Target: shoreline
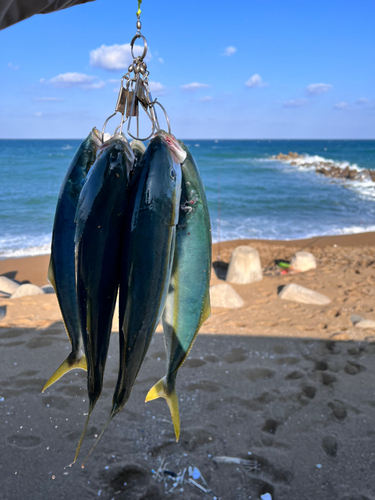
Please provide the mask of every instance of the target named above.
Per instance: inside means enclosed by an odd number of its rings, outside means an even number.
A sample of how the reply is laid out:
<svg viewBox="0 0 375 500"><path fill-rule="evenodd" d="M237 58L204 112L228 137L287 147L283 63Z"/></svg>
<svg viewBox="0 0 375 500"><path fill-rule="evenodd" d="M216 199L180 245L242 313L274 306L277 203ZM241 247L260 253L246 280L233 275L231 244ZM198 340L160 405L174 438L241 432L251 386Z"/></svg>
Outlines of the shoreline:
<svg viewBox="0 0 375 500"><path fill-rule="evenodd" d="M230 284L244 302L244 306L237 309L212 308L212 314L199 331L203 334L299 338L335 340L375 341L375 329L356 328L351 317L357 315L367 320L375 321L375 258L375 232L347 235L315 237L303 240L234 240L213 244L211 285L223 284L232 252L238 245L250 245L258 251L264 276L261 281L242 285ZM7 313L0 323L0 327L21 328L45 328L62 320L55 293L14 299L0 298L0 305ZM4 260L0 263L0 274L20 282L30 282L39 286L46 285L50 255ZM291 282L327 296L330 300L329 304L320 306L281 300L277 292ZM307 272L282 274L275 264L275 260L289 261L300 250L310 251L315 257L318 267ZM118 318L115 314L113 330L118 331Z"/></svg>
<svg viewBox="0 0 375 500"><path fill-rule="evenodd" d="M239 245L248 245L253 246L259 251L260 247L270 247L271 251L266 253L283 252L283 247L285 248L285 255L280 255L273 257L286 259L291 258L294 253L299 250L307 250L315 248L322 249L336 245L339 247L362 247L375 246L375 232L366 232L344 235L326 235L303 239L287 240L243 239L228 240L213 244L212 249L213 263L217 260L218 253L220 252L220 261L229 262L231 252ZM20 282L28 282L41 286L48 284L47 276L50 254L31 256L12 258L6 258L0 261L0 276L5 275ZM269 263L264 260L260 251L261 262L264 266ZM290 256L286 254L293 252Z"/></svg>

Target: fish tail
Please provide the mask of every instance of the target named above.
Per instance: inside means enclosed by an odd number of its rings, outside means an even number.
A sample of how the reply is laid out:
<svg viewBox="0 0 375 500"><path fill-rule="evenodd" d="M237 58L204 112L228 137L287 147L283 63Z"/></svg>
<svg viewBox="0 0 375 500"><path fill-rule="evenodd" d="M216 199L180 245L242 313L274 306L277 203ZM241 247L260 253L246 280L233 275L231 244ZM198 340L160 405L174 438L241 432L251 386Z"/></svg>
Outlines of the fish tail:
<svg viewBox="0 0 375 500"><path fill-rule="evenodd" d="M74 459L72 463L68 466L66 467L71 467L77 460L82 443L87 429L94 406L90 404L89 410L88 414L84 428L79 441Z"/></svg>
<svg viewBox="0 0 375 500"><path fill-rule="evenodd" d="M104 427L94 444L89 452L85 458L81 466L83 469L87 460L93 451L103 434L111 421L116 414L116 413L113 409Z"/></svg>
<svg viewBox="0 0 375 500"><path fill-rule="evenodd" d="M147 394L145 402L151 401L160 397L162 397L166 399L171 415L177 442L179 440L180 430L180 417L179 412L178 399L177 394L175 389L175 385L173 382L172 390L166 389L166 378L164 377L158 382L153 386Z"/></svg>
<svg viewBox="0 0 375 500"><path fill-rule="evenodd" d="M64 374L74 369L82 369L87 371L87 366L86 357L84 354L79 358L75 358L77 359L72 360L70 354L68 357L58 368L49 379L44 386L42 390L42 393L48 388L61 378Z"/></svg>

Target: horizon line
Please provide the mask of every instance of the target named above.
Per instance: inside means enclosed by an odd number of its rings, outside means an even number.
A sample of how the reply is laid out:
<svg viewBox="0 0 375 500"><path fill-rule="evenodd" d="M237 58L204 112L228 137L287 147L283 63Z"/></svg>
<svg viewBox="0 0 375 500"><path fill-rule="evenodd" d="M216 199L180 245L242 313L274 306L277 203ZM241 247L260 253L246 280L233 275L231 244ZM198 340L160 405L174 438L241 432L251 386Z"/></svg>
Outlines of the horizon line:
<svg viewBox="0 0 375 500"><path fill-rule="evenodd" d="M330 138L326 139L320 138L262 138L223 138L217 137L219 138L185 138L182 140L197 141L213 141L217 140L222 141L375 141L375 138L362 138L364 139L344 138L334 139ZM78 138L38 138L20 138L14 137L12 138L0 138L0 141L11 140L84 140L86 137Z"/></svg>

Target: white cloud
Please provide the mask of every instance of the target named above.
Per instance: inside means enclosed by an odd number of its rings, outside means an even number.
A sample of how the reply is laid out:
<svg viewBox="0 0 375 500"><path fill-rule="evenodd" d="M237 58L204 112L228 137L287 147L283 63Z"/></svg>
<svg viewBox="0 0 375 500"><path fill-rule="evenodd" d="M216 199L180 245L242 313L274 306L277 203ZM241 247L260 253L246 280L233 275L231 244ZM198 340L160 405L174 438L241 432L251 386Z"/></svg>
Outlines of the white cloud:
<svg viewBox="0 0 375 500"><path fill-rule="evenodd" d="M149 83L150 91L153 95L160 95L160 96L164 95L166 88L165 86L164 86L159 82L150 81Z"/></svg>
<svg viewBox="0 0 375 500"><path fill-rule="evenodd" d="M164 64L164 62L163 58L159 57L158 60L161 64Z"/></svg>
<svg viewBox="0 0 375 500"><path fill-rule="evenodd" d="M284 101L283 103L283 107L290 108L296 108L301 107L307 104L309 102L305 99L293 99L295 100Z"/></svg>
<svg viewBox="0 0 375 500"><path fill-rule="evenodd" d="M368 103L369 102L367 98L359 98L356 102L357 105L364 105Z"/></svg>
<svg viewBox="0 0 375 500"><path fill-rule="evenodd" d="M347 107L349 105L345 102L341 102L334 104L334 108L337 109L343 109Z"/></svg>
<svg viewBox="0 0 375 500"><path fill-rule="evenodd" d="M57 76L51 79L50 81L54 86L59 87L67 88L72 87L79 87L85 89L100 89L105 86L105 82L98 79L98 77L79 73L65 73Z"/></svg>
<svg viewBox="0 0 375 500"><path fill-rule="evenodd" d="M121 82L121 80L119 79L109 79L108 78L107 83L116 84L120 84Z"/></svg>
<svg viewBox="0 0 375 500"><path fill-rule="evenodd" d="M253 76L249 78L249 79L245 84L247 87L252 88L258 88L267 87L268 85L268 83L263 81L260 75L258 74L254 74Z"/></svg>
<svg viewBox="0 0 375 500"><path fill-rule="evenodd" d="M228 46L221 55L225 56L229 56L228 57L234 54L237 50L237 48L233 46Z"/></svg>
<svg viewBox="0 0 375 500"><path fill-rule="evenodd" d="M104 45L90 52L90 66L99 67L109 71L113 71L126 70L133 61L130 44L125 44L121 45L115 44L116 45L108 46ZM135 44L134 51L135 56L139 56L142 55L143 47ZM151 59L151 55L148 50L145 60L148 61Z"/></svg>
<svg viewBox="0 0 375 500"><path fill-rule="evenodd" d="M38 97L33 99L34 101L45 102L60 102L64 100L62 98L52 97Z"/></svg>
<svg viewBox="0 0 375 500"><path fill-rule="evenodd" d="M197 90L210 87L210 85L201 83L193 82L194 83L186 84L181 86L181 89L185 91L195 92Z"/></svg>
<svg viewBox="0 0 375 500"><path fill-rule="evenodd" d="M207 96L200 98L199 101L202 102L209 102L213 100L213 97L211 96Z"/></svg>
<svg viewBox="0 0 375 500"><path fill-rule="evenodd" d="M330 84L319 83L317 84L312 84L308 85L306 89L306 93L310 96L319 95L327 92L333 88L334 87Z"/></svg>
<svg viewBox="0 0 375 500"><path fill-rule="evenodd" d="M15 65L11 63L9 63L8 66L12 71L18 71L20 69L20 65Z"/></svg>
<svg viewBox="0 0 375 500"><path fill-rule="evenodd" d="M34 115L38 117L41 117L42 116L42 112L35 112Z"/></svg>

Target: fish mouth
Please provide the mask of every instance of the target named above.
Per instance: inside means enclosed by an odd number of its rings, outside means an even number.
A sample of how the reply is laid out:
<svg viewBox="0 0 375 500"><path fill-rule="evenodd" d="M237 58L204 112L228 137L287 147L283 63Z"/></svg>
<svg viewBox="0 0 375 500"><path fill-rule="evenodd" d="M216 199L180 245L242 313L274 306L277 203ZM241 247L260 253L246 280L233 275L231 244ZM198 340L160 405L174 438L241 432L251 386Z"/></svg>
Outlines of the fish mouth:
<svg viewBox="0 0 375 500"><path fill-rule="evenodd" d="M102 134L95 126L92 130L92 138L97 147L101 147L103 143L102 136Z"/></svg>
<svg viewBox="0 0 375 500"><path fill-rule="evenodd" d="M158 130L154 135L154 137L159 136L162 140L167 146L172 154L175 161L180 164L184 162L186 158L187 154L181 147L178 142L176 138L171 134L166 133L164 130Z"/></svg>

